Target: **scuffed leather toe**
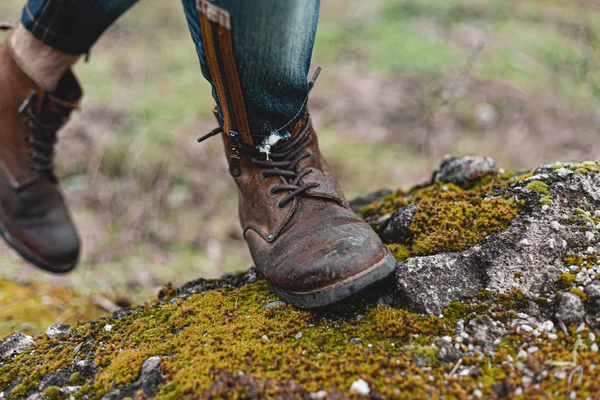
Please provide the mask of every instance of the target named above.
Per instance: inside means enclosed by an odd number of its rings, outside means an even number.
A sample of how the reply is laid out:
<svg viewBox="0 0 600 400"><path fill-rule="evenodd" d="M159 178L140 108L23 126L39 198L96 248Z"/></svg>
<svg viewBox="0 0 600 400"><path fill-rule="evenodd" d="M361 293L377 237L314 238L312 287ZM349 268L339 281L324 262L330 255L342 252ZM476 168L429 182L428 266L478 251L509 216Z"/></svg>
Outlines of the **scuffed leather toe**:
<svg viewBox="0 0 600 400"><path fill-rule="evenodd" d="M351 211L327 200L317 199L303 199L298 205L297 215L302 215L302 219L292 219L277 241L270 246L266 246L265 240L251 230L247 232L246 237L252 249L269 249L269 251L255 251L253 255L256 265L260 265L267 280L283 289L300 292L318 290L357 275L377 263L385 254L384 246L379 238L370 227ZM328 207L318 207L313 203L326 203Z"/></svg>

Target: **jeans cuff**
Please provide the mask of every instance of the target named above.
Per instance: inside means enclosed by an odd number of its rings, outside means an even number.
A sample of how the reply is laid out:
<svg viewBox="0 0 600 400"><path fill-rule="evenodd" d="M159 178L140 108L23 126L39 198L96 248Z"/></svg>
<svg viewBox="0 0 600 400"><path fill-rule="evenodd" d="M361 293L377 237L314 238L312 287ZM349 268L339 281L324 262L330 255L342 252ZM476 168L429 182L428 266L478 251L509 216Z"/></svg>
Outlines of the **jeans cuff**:
<svg viewBox="0 0 600 400"><path fill-rule="evenodd" d="M24 6L22 14L21 23L39 40L43 43L57 50L67 54L77 55L87 53L90 48L83 48L67 37L56 32L48 26L43 24L39 21L43 16L51 7L47 5L42 11L42 16L36 17L27 4ZM49 2L50 5L53 2Z"/></svg>

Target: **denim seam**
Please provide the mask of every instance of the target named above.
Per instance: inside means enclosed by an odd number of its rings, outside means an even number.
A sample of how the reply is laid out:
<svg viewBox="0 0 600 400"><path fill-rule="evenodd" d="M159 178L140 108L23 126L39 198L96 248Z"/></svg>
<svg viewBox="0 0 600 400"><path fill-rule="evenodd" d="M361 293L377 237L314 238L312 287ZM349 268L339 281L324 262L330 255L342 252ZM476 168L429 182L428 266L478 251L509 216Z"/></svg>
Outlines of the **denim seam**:
<svg viewBox="0 0 600 400"><path fill-rule="evenodd" d="M33 32L42 31L42 41L48 38L48 36L66 41L70 43L74 42L69 38L56 32L49 28L49 26L40 23L38 19L36 19L28 5L26 5L25 9L29 17L34 24L31 30ZM41 13L42 17L45 14L48 7L51 2L50 0L44 7ZM56 17L57 13L56 13L53 18L51 22L53 22Z"/></svg>
<svg viewBox="0 0 600 400"><path fill-rule="evenodd" d="M275 130L279 132L282 130L287 128L299 118L304 111L305 113L307 103L308 101L308 94L305 98L296 114L285 124L281 127Z"/></svg>

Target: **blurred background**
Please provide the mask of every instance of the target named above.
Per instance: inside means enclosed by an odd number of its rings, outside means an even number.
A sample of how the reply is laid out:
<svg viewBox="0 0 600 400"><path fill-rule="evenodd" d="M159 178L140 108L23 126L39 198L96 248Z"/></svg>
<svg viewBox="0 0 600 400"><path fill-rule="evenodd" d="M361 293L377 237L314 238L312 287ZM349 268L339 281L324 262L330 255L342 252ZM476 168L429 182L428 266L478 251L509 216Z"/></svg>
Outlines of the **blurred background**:
<svg viewBox="0 0 600 400"><path fill-rule="evenodd" d="M599 1L569 0L324 0L312 68L324 67L309 104L326 154L349 198L382 188L407 187L427 179L445 154L490 154L505 169L527 169L544 162L597 159L600 152L600 7ZM58 171L84 242L84 258L75 273L56 277L28 266L0 243L0 336L13 330L40 334L50 323L71 323L104 315L117 306L151 301L160 287L171 281L175 286L200 277L211 278L252 266L237 219L237 193L225 165L220 139L198 144L194 140L217 125L211 115L213 102L208 84L203 80L179 1L143 0L102 37L91 53L91 61L75 67L86 93L83 106L60 135ZM1 0L0 20L17 20L24 0Z"/></svg>

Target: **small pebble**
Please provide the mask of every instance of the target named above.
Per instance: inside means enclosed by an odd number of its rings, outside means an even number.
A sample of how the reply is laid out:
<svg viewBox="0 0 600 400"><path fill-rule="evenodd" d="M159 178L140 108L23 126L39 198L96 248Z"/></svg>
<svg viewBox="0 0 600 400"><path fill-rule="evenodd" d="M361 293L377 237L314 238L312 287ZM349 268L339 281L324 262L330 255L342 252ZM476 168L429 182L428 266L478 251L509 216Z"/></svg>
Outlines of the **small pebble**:
<svg viewBox="0 0 600 400"><path fill-rule="evenodd" d="M107 332L111 332L113 327L112 325L108 324L104 326L104 330Z"/></svg>
<svg viewBox="0 0 600 400"><path fill-rule="evenodd" d="M319 400L326 399L327 397L327 392L323 390L319 390L321 391L310 393L310 395L309 396L311 400Z"/></svg>
<svg viewBox="0 0 600 400"><path fill-rule="evenodd" d="M364 395L368 395L370 392L370 388L367 382L362 379L358 379L351 384L350 388L350 392L358 393L359 394Z"/></svg>
<svg viewBox="0 0 600 400"><path fill-rule="evenodd" d="M529 347L527 351L529 352L527 353L533 354L537 352L538 350L539 352L539 347L535 346L531 346L533 347Z"/></svg>
<svg viewBox="0 0 600 400"><path fill-rule="evenodd" d="M596 343L594 343L590 346L590 350L593 352L598 352L599 348L598 344Z"/></svg>
<svg viewBox="0 0 600 400"><path fill-rule="evenodd" d="M273 302L268 302L263 305L263 308L269 308L276 307L282 305L286 304L285 303L281 301L271 301Z"/></svg>
<svg viewBox="0 0 600 400"><path fill-rule="evenodd" d="M542 322L542 324L538 327L542 330L548 332L552 332L552 329L554 329L554 322L553 322L549 320L547 321Z"/></svg>
<svg viewBox="0 0 600 400"><path fill-rule="evenodd" d="M558 335L554 333L549 333L548 335L548 339L553 341L558 339Z"/></svg>
<svg viewBox="0 0 600 400"><path fill-rule="evenodd" d="M585 234L586 238L589 242L593 242L595 237L594 233L590 232L591 231L586 231Z"/></svg>
<svg viewBox="0 0 600 400"><path fill-rule="evenodd" d="M519 327L521 331L528 332L528 333L533 331L533 328L531 326L524 324Z"/></svg>
<svg viewBox="0 0 600 400"><path fill-rule="evenodd" d="M526 353L525 351L521 349L518 353L517 356L518 359L527 359L528 357L527 351Z"/></svg>
<svg viewBox="0 0 600 400"><path fill-rule="evenodd" d="M565 379L567 375L566 371L560 370L562 371L558 371L553 374L556 379L563 380Z"/></svg>
<svg viewBox="0 0 600 400"><path fill-rule="evenodd" d="M295 336L295 339L301 339L303 336L302 332L298 332Z"/></svg>
<svg viewBox="0 0 600 400"><path fill-rule="evenodd" d="M262 334L261 339L267 342L271 341L270 340L268 336L267 335L263 335Z"/></svg>

